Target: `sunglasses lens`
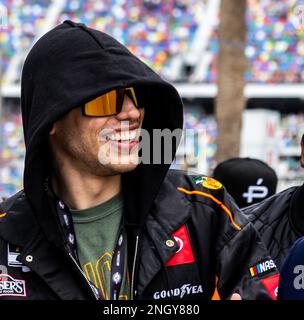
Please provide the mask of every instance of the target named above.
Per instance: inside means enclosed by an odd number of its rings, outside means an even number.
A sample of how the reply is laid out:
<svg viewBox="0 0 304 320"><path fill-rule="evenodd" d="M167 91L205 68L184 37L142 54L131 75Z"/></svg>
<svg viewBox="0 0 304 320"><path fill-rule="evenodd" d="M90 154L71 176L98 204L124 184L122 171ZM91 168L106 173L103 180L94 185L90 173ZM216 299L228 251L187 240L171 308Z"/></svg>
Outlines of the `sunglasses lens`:
<svg viewBox="0 0 304 320"><path fill-rule="evenodd" d="M117 114L121 112L122 107L125 95L126 93L137 107L137 101L135 93L134 88L128 88L126 89L121 89L113 90L89 102L84 105L84 114L88 116L108 116Z"/></svg>
<svg viewBox="0 0 304 320"><path fill-rule="evenodd" d="M116 103L117 97L116 90L113 90L85 104L84 111L85 111L85 115L92 116L106 116L116 114Z"/></svg>

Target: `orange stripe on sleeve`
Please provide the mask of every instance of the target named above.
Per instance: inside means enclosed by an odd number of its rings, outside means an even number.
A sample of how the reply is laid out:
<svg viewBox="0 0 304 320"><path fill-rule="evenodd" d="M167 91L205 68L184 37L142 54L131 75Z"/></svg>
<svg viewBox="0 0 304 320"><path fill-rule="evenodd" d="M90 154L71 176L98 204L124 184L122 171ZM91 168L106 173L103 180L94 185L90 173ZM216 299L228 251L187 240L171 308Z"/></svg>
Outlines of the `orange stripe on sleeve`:
<svg viewBox="0 0 304 320"><path fill-rule="evenodd" d="M183 188L178 187L177 189L182 192L187 193L185 194L191 195L195 194L200 195L204 197L206 197L210 199L220 206L225 212L228 216L233 226L239 231L241 230L241 227L237 224L235 222L232 215L231 211L220 201L213 196L207 193L202 192L197 190L190 191Z"/></svg>

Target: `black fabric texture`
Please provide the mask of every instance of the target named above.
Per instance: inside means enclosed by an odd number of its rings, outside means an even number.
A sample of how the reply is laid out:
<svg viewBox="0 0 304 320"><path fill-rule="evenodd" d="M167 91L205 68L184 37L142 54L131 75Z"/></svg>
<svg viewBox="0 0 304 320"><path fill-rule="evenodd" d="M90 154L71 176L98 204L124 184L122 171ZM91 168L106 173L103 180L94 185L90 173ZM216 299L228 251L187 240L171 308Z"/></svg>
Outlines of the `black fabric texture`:
<svg viewBox="0 0 304 320"><path fill-rule="evenodd" d="M244 300L256 299L267 300L271 299L270 293L262 284L261 280L277 276L277 270L273 268L252 277L249 272L250 267L271 259L253 226L239 210L224 188L212 190L194 182L192 177L180 171L169 170L155 200L142 232L135 272L134 299L139 300L182 300L194 299L211 300L216 287L216 277L219 296L224 300L229 299L232 293L239 293ZM0 205L0 213L8 212L0 221L0 264L7 266L9 275L16 279L24 279L28 296L7 297L0 294L0 300L7 299L32 300L43 299L86 300L95 298L87 282L65 252L54 246L41 235L41 229L35 225L33 215L23 191ZM178 261L169 266L167 262L176 256L179 247L175 233L184 226L189 237L189 242ZM30 272L23 272L21 267L8 266L8 243L12 243L21 248L21 254L16 259L29 268ZM222 208L231 209L231 218ZM196 191L192 194L185 194L182 190ZM33 257L32 261L27 260L28 255ZM187 261L192 254L193 261ZM233 221L241 228L239 229L232 222ZM16 229L19 235L13 234ZM167 245L169 240L171 245Z"/></svg>
<svg viewBox="0 0 304 320"><path fill-rule="evenodd" d="M242 209L259 233L262 239L275 262L279 270L280 270L285 259L291 247L298 238L304 235L304 215L302 207L302 201L304 193L304 186L292 187L282 191L263 201Z"/></svg>

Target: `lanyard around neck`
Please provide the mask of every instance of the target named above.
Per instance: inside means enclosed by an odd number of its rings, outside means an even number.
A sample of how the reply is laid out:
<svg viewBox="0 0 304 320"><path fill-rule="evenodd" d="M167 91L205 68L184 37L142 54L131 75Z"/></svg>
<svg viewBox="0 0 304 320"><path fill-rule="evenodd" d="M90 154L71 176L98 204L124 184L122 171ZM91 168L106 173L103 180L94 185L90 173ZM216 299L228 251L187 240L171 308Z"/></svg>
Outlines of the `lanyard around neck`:
<svg viewBox="0 0 304 320"><path fill-rule="evenodd" d="M125 266L126 246L126 233L123 227L121 227L112 259L111 266L111 275L110 282L111 280L110 291L110 300L119 300L119 295L123 279ZM77 247L75 232L72 220L71 214L67 206L60 200L56 198L56 207L57 211L60 221L62 227L70 250L79 262Z"/></svg>

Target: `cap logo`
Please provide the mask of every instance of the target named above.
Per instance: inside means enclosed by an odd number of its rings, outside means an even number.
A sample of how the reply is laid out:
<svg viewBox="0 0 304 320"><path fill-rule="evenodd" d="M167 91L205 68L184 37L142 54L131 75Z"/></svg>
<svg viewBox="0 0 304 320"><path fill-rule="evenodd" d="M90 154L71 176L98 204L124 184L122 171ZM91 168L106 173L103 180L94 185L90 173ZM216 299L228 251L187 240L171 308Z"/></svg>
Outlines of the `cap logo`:
<svg viewBox="0 0 304 320"><path fill-rule="evenodd" d="M268 194L269 191L267 187L261 185L263 182L263 178L259 178L256 183L256 185L252 185L248 187L248 191L244 193L243 193L242 197L248 199L246 200L248 204L252 203L254 199L261 199L265 198Z"/></svg>

